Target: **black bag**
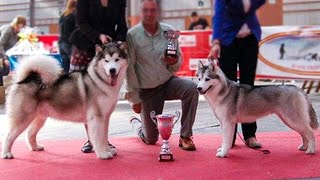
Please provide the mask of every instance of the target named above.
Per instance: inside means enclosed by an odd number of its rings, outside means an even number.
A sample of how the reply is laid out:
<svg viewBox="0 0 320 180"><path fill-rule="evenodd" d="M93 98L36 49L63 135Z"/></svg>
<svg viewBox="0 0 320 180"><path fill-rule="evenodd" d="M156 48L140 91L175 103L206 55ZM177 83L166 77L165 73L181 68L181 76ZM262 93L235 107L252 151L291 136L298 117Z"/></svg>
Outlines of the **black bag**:
<svg viewBox="0 0 320 180"><path fill-rule="evenodd" d="M68 40L80 50L84 51L88 51L90 48L94 47L94 45L95 43L91 40L84 34L81 32L79 28L76 28L70 35Z"/></svg>

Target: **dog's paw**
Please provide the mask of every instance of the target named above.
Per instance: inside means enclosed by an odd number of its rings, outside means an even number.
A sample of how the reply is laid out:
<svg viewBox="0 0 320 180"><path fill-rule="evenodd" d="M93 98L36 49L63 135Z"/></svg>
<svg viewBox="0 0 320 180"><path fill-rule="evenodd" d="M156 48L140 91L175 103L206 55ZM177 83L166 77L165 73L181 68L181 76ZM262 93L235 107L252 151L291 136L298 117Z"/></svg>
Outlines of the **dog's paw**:
<svg viewBox="0 0 320 180"><path fill-rule="evenodd" d="M6 159L13 159L14 157L12 153L10 152L6 152L8 153L3 153L1 154L1 158Z"/></svg>
<svg viewBox="0 0 320 180"><path fill-rule="evenodd" d="M309 147L308 148L305 152L307 154L315 154L316 152L315 148Z"/></svg>
<svg viewBox="0 0 320 180"><path fill-rule="evenodd" d="M101 159L112 159L113 158L113 154L110 152L105 152L97 154L97 157Z"/></svg>
<svg viewBox="0 0 320 180"><path fill-rule="evenodd" d="M44 150L44 146L36 145L38 146L32 147L32 151L43 151Z"/></svg>
<svg viewBox="0 0 320 180"><path fill-rule="evenodd" d="M305 145L301 144L298 148L298 150L302 151L306 151L307 149L307 145Z"/></svg>
<svg viewBox="0 0 320 180"><path fill-rule="evenodd" d="M220 146L217 150L217 152L221 152L222 148Z"/></svg>
<svg viewBox="0 0 320 180"><path fill-rule="evenodd" d="M115 156L117 155L117 151L116 148L110 148L110 151L114 157Z"/></svg>
<svg viewBox="0 0 320 180"><path fill-rule="evenodd" d="M223 158L227 157L226 156L226 154L221 152L222 151L216 153L216 157Z"/></svg>

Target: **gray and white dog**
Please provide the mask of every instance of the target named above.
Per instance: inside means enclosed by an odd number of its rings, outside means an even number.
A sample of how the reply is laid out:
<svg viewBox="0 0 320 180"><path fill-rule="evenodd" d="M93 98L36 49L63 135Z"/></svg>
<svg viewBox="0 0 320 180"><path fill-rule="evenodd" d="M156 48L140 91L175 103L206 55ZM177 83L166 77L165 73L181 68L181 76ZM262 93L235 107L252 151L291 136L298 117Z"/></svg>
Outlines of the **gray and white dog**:
<svg viewBox="0 0 320 180"><path fill-rule="evenodd" d="M88 133L98 158L103 159L108 159L113 157L116 153L115 149L110 149L107 145L109 120L118 100L120 88L124 78L128 62L128 58L125 44L112 42L102 46L96 46L96 54L86 70L81 72L76 72L64 75L61 74L61 69L56 60L47 56L39 56L31 57L22 61L17 70L14 78L14 82L8 93L6 107L9 126L8 132L5 136L2 145L1 157L7 159L13 158L11 151L12 146L17 137L28 127L27 136L27 143L30 149L34 151L41 151L45 148L39 145L36 138L38 131L42 128L48 116L58 120L70 121L84 123L88 124Z"/></svg>
<svg viewBox="0 0 320 180"><path fill-rule="evenodd" d="M286 125L300 134L302 138L302 143L298 148L299 150L304 151L308 154L314 154L316 151L316 143L313 130L318 128L319 126L315 112L310 101L305 93L300 89L292 85L280 85L254 86L239 84L228 79L226 77L215 61L210 60L204 64L199 60L197 75L199 82L197 88L200 94L203 94L205 98L208 102L221 125L223 138L222 139L222 146L218 148L216 156L219 157L226 157L232 145L233 135L235 131L235 126L237 122L248 123L256 121L258 118L275 113Z"/></svg>

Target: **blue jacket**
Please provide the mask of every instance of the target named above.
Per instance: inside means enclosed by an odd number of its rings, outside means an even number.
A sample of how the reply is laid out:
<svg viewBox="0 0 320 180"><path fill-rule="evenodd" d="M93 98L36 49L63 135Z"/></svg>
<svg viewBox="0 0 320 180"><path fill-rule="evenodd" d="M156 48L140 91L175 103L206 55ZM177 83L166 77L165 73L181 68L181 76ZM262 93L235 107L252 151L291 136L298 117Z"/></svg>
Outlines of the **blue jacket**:
<svg viewBox="0 0 320 180"><path fill-rule="evenodd" d="M219 39L222 45L228 45L232 43L244 23L246 23L258 41L260 41L261 37L261 30L260 25L258 19L256 15L256 10L265 3L265 0L250 0L251 3L249 11L246 14L244 11L242 0L216 0L215 5L215 14L212 20L214 30L213 31L213 39Z"/></svg>

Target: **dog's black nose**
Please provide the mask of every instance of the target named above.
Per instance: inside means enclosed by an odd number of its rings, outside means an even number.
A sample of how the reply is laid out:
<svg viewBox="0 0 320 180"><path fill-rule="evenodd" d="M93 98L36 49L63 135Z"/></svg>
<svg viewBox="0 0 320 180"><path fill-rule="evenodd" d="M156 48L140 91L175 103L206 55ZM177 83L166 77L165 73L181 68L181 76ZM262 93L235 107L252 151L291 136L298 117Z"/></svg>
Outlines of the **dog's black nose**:
<svg viewBox="0 0 320 180"><path fill-rule="evenodd" d="M111 68L109 71L111 75L115 75L116 73L116 69L115 68Z"/></svg>
<svg viewBox="0 0 320 180"><path fill-rule="evenodd" d="M197 89L200 93L202 89L201 87L197 87Z"/></svg>

